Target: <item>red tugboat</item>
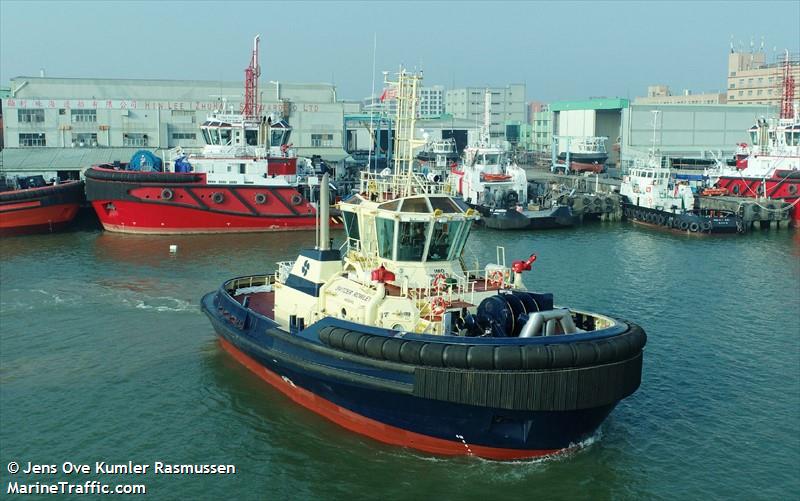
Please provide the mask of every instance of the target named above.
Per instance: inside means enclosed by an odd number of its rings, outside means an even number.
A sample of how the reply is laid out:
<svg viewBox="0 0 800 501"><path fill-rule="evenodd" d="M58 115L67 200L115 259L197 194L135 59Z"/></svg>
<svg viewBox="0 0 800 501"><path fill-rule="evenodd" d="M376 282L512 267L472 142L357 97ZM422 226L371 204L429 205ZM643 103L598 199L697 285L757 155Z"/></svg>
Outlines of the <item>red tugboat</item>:
<svg viewBox="0 0 800 501"><path fill-rule="evenodd" d="M187 156L178 148L171 172L168 164L162 172L160 158L145 150L136 153L129 164L103 165L92 167L85 172L87 196L105 229L109 231L156 234L252 232L284 230L312 230L317 216L313 178L307 180L297 172L297 158L292 154L290 140L291 128L286 121L273 119L262 115L257 86L260 69L258 62L259 36L255 36L251 63L245 71L245 95L241 113L233 113L222 110L209 116L200 128L206 145L199 156ZM331 224L340 225L338 218L332 218Z"/></svg>
<svg viewBox="0 0 800 501"><path fill-rule="evenodd" d="M722 189L735 196L754 198L779 199L791 204L791 224L800 228L800 118L794 105L794 79L790 73L789 57L787 53L783 71L783 85L780 115L777 120L759 119L756 125L749 129L751 145L740 144L737 149L735 167L721 167L715 172L708 173L713 183L716 177L716 187ZM770 210L768 206L757 205L758 210Z"/></svg>
<svg viewBox="0 0 800 501"><path fill-rule="evenodd" d="M15 234L49 232L53 232L66 226L74 219L84 199L84 183L80 181L71 181L47 184L42 176L32 176L18 179L16 188L9 191L0 192L0 235L6 236Z"/></svg>

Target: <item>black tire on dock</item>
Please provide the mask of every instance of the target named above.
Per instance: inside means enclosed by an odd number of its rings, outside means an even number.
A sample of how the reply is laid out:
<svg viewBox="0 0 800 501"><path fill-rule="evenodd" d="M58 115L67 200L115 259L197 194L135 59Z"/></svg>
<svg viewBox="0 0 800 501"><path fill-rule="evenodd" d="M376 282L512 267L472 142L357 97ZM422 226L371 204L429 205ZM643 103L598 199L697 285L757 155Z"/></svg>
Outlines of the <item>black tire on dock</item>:
<svg viewBox="0 0 800 501"><path fill-rule="evenodd" d="M686 230L689 228L689 224L687 221L683 220L681 222L680 220L679 227L680 229L685 231Z"/></svg>
<svg viewBox="0 0 800 501"><path fill-rule="evenodd" d="M696 222L692 222L689 226L689 231L693 232L697 232L700 228L700 225Z"/></svg>

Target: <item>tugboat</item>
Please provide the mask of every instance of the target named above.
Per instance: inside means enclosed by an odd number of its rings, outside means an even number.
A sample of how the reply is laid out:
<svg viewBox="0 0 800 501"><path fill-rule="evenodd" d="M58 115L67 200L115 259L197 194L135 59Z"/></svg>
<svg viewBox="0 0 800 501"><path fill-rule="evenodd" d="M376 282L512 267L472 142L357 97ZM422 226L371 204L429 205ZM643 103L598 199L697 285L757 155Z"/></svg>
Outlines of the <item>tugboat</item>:
<svg viewBox="0 0 800 501"><path fill-rule="evenodd" d="M622 205L624 217L632 221L684 232L707 234L716 233L735 233L744 231L743 221L734 211L711 209L695 209L695 195L690 184L680 181L670 176L670 169L662 166L661 159L652 154L644 163L638 158L628 175L624 175L620 187L620 194L623 198Z"/></svg>
<svg viewBox="0 0 800 501"><path fill-rule="evenodd" d="M84 199L84 181L70 181L47 183L42 175L35 175L16 179L10 187L3 179L3 186L10 189L0 192L0 236L29 233L53 232L66 226L74 219Z"/></svg>
<svg viewBox="0 0 800 501"><path fill-rule="evenodd" d="M473 455L493 459L518 459L548 455L575 446L592 436L617 403L640 387L645 334L638 325L609 316L555 305L553 294L526 291L522 278L536 260L535 254L507 265L499 251L497 263L469 269L462 255L473 222L481 216L449 193L442 184L429 182L395 157L393 174L362 172L357 193L338 204L344 217L347 240L341 250L329 244L327 192L324 188L317 247L301 251L296 261L279 263L275 273L234 278L202 298L201 305L218 335L223 349L295 402L352 431L386 443L441 455ZM416 78L400 70L397 107L413 112ZM413 159L411 144L396 137L396 150Z"/></svg>
<svg viewBox="0 0 800 501"><path fill-rule="evenodd" d="M723 165L707 173L716 187L736 196L768 200L764 203L756 203L752 210L772 212L771 216L778 216L774 211L781 210L768 203L770 199L781 200L791 205L791 224L795 227L800 227L800 111L796 107L794 100L794 81L787 52L783 70L783 89L779 117L768 120L762 117L749 129L751 144L739 144L736 154L735 168Z"/></svg>
<svg viewBox="0 0 800 501"><path fill-rule="evenodd" d="M315 227L317 214L312 195L317 194L310 181L304 187L289 142L291 127L283 120L262 116L257 84L260 71L258 63L259 36L255 36L251 65L246 70L245 98L242 112L238 114L221 110L212 114L200 127L206 144L201 155L188 157L177 150L173 172L161 172L161 159L146 151L136 152L130 164L106 164L85 170L87 196L105 229L118 232L160 234L253 232L281 230L310 230Z"/></svg>
<svg viewBox="0 0 800 501"><path fill-rule="evenodd" d="M463 164L459 167L453 165L447 182L454 193L461 195L470 206L481 213L483 223L486 227L503 230L518 229L542 229L574 226L580 219L573 215L570 207L549 199L546 204L528 205L528 186L526 172L517 165L509 160L506 150L499 146L491 144L489 130L491 122L491 93L487 91L483 126L481 128L479 142L465 149Z"/></svg>
<svg viewBox="0 0 800 501"><path fill-rule="evenodd" d="M460 160L455 139L451 138L440 139L442 140L427 141L422 150L417 154L416 158L419 164L419 171L431 180L435 182L444 182L452 168L457 168L459 160Z"/></svg>

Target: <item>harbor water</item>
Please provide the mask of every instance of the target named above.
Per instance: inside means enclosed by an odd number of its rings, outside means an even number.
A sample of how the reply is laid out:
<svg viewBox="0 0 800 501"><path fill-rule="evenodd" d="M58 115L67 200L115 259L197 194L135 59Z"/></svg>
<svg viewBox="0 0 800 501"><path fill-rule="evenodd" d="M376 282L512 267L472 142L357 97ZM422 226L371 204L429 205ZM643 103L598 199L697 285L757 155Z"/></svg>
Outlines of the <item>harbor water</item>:
<svg viewBox="0 0 800 501"><path fill-rule="evenodd" d="M556 302L629 319L643 326L648 335L642 385L636 393L620 403L592 440L557 458L499 463L470 457L442 458L391 446L348 432L292 403L221 350L211 326L199 309L199 298L233 276L269 272L277 261L295 258L298 248L314 244L314 232L176 237L119 235L88 228L59 234L1 239L0 277L0 477L4 494L10 482L97 481L144 484L150 499L798 499L800 489L800 232L774 229L725 238L701 238L662 232L615 221L550 232L474 231L468 248L483 263L495 261L495 245L504 244L507 261L537 253L538 259L524 280L530 289L554 292ZM95 462L154 464L235 464L236 473L228 475L153 474L153 466L145 475L65 475L60 466L67 461L95 466ZM8 472L8 462L58 465L59 471L51 476Z"/></svg>

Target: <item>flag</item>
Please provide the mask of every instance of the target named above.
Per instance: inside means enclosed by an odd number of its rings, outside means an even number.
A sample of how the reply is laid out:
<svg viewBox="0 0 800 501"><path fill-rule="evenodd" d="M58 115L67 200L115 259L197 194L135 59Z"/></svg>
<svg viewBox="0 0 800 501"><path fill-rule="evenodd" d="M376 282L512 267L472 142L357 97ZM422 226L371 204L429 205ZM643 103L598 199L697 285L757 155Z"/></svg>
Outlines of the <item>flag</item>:
<svg viewBox="0 0 800 501"><path fill-rule="evenodd" d="M385 100L389 100L396 99L397 93L397 92L396 88L392 87L390 88L385 88L382 93L380 97L380 102L384 102Z"/></svg>

